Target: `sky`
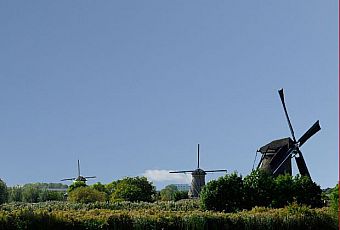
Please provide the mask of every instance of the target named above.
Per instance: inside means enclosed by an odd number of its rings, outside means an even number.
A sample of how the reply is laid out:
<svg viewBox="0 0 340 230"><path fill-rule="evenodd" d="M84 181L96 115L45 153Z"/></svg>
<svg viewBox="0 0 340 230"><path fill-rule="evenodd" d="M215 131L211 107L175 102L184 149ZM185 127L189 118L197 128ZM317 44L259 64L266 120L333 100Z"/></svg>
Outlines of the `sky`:
<svg viewBox="0 0 340 230"><path fill-rule="evenodd" d="M320 120L321 130L301 147L306 162L313 180L323 188L335 186L338 179L338 2L334 0L299 0L273 1L265 0L221 1L182 0L162 1L157 0L103 1L76 0L72 1L14 1L0 1L0 175L9 186L34 182L58 183L63 178L77 176L77 159L80 159L82 176L97 176L88 183L107 183L128 176L147 176L159 189L170 183L190 183L190 175L167 174L169 170L191 170L197 168L197 144L200 144L200 167L206 170L227 169L229 173L236 171L244 177L251 172L256 150L273 140L291 136L277 91L284 87L288 112L298 139L316 120ZM207 175L207 182L224 174L217 173ZM297 173L295 161L292 172Z"/></svg>

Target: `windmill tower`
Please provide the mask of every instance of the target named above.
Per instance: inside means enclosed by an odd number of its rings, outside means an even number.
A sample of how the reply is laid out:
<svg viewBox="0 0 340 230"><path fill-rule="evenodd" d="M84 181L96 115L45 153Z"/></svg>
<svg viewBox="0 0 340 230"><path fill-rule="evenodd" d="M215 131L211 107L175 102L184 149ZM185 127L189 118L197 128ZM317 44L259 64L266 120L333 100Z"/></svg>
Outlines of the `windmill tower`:
<svg viewBox="0 0 340 230"><path fill-rule="evenodd" d="M87 177L81 176L80 171L80 162L78 159L78 173L77 177L69 178L62 179L61 181L69 181L67 180L76 181L80 181L85 182L88 180L86 179L96 178L96 176L85 176Z"/></svg>
<svg viewBox="0 0 340 230"><path fill-rule="evenodd" d="M273 141L266 145L261 147L257 152L261 152L262 156L257 168L259 168L271 173L275 176L287 173L291 175L292 173L291 162L291 158L295 158L297 166L299 171L302 176L307 176L311 178L300 148L304 143L321 129L318 120L297 140L296 140L291 122L288 115L287 109L285 104L284 95L283 89L278 91L288 124L292 137L285 138Z"/></svg>
<svg viewBox="0 0 340 230"><path fill-rule="evenodd" d="M220 172L227 172L227 170L208 170L206 171L202 169L200 169L199 160L199 156L200 152L199 149L199 145L198 143L197 158L197 169L193 170L175 171L169 172L172 173L191 173L192 177L191 187L188 194L190 198L198 198L201 190L204 185L205 185L205 176L207 173Z"/></svg>

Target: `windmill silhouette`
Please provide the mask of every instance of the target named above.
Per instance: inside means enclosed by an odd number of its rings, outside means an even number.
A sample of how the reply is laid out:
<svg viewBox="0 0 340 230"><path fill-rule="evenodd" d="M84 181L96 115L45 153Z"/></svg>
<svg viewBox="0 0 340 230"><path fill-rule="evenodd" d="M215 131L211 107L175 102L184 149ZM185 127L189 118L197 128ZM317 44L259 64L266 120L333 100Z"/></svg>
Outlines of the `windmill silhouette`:
<svg viewBox="0 0 340 230"><path fill-rule="evenodd" d="M200 160L199 156L200 152L199 144L198 143L197 154L197 169L193 170L173 171L169 172L172 173L191 173L192 177L191 187L190 188L189 193L188 193L190 198L198 198L201 190L202 188L205 184L205 176L207 173L222 172L227 172L227 170L204 170L200 168Z"/></svg>
<svg viewBox="0 0 340 230"><path fill-rule="evenodd" d="M96 178L96 176L81 176L80 171L80 162L78 159L78 173L77 177L69 178L62 179L61 181L69 181L67 180L74 181L79 181L86 182L88 178L89 179Z"/></svg>

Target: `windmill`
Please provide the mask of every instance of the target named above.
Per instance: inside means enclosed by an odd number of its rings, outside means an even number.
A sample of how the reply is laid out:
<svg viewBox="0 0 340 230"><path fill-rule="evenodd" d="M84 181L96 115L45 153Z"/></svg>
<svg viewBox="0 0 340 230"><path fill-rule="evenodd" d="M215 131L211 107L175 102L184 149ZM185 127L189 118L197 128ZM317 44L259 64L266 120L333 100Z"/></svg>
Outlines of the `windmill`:
<svg viewBox="0 0 340 230"><path fill-rule="evenodd" d="M76 181L80 181L85 182L88 180L86 179L96 178L96 176L87 176L85 177L80 175L80 162L78 159L78 176L73 178L67 178L60 180L63 181L69 181L67 180Z"/></svg>
<svg viewBox="0 0 340 230"><path fill-rule="evenodd" d="M292 137L292 138L289 137L273 141L256 151L262 153L261 159L257 167L271 173L275 176L287 173L292 175L291 158L295 158L297 166L299 171L302 176L307 176L311 178L305 161L302 153L300 148L304 143L321 129L318 119L298 140L296 140L291 122L288 115L287 109L285 104L283 88L278 91L281 101Z"/></svg>
<svg viewBox="0 0 340 230"><path fill-rule="evenodd" d="M208 170L206 171L202 169L200 169L199 160L199 143L197 153L198 154L197 161L197 169L193 170L176 171L172 171L169 173L191 173L192 177L191 187L190 188L189 193L188 193L190 198L198 198L199 196L199 194L202 188L205 184L205 176L207 173L220 172L227 172L227 170Z"/></svg>

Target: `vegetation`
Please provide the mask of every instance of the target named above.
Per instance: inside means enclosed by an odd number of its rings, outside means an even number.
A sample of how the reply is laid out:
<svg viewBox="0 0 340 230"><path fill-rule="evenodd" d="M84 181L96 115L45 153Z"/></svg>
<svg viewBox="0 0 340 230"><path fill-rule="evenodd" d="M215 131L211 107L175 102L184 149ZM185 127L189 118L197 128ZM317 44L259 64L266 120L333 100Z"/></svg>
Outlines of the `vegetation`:
<svg viewBox="0 0 340 230"><path fill-rule="evenodd" d="M174 185L169 185L160 191L160 200L165 201L177 201L183 199L188 199L188 191L179 191L177 187Z"/></svg>
<svg viewBox="0 0 340 230"><path fill-rule="evenodd" d="M321 188L306 177L283 175L274 178L261 171L255 171L243 179L236 173L228 174L208 183L203 189L199 200L176 200L187 197L186 193L180 193L175 186L168 186L159 192L159 199L164 201L156 201L156 194L154 186L144 177L129 177L106 184L97 183L90 186L77 182L70 186L68 194L68 202L62 201L56 201L40 202L46 200L57 200L62 193L54 194L42 184L31 184L3 189L13 200L22 201L0 204L0 229L337 229L338 223L338 187L327 190L327 194L323 194L329 201L331 207L318 208L321 204Z"/></svg>
<svg viewBox="0 0 340 230"><path fill-rule="evenodd" d="M29 204L17 205L15 203L0 206L0 229L309 229L313 230L320 229L337 229L337 217L326 208L320 209L313 209L295 204L279 209L259 208L255 208L249 211L244 211L236 213L225 213L208 211L194 210L186 211L162 210L161 206L165 202L157 204L161 207L140 208L143 203L134 203L136 208L131 208L131 202L115 203L116 207L120 205L125 207L117 210L92 208L84 210L75 204L65 203L59 202L63 207L70 206L67 210L57 208L58 202L51 203L33 204L31 207ZM80 204L81 207L87 207L91 204ZM106 203L100 203L104 207ZM182 208L179 204L178 208Z"/></svg>
<svg viewBox="0 0 340 230"><path fill-rule="evenodd" d="M7 197L8 195L6 183L0 179L0 204L5 203L7 201Z"/></svg>
<svg viewBox="0 0 340 230"><path fill-rule="evenodd" d="M69 194L68 196L68 200L71 202L78 203L87 203L100 202L104 202L106 199L106 194L105 192L101 192L91 187L83 187L83 186L72 190Z"/></svg>
<svg viewBox="0 0 340 230"><path fill-rule="evenodd" d="M83 181L75 181L68 187L67 192L68 193L69 193L76 189L77 188L81 187L85 187L87 186L85 182Z"/></svg>
<svg viewBox="0 0 340 230"><path fill-rule="evenodd" d="M330 201L330 206L334 212L338 213L339 211L339 184L338 184L333 188L332 188L329 195Z"/></svg>
<svg viewBox="0 0 340 230"><path fill-rule="evenodd" d="M243 184L242 177L237 175L236 173L233 173L229 175L228 174L223 177L220 177L216 180L211 181L205 186L203 188L200 195L201 207L204 209L209 210L230 212L234 212L242 209L243 203Z"/></svg>
<svg viewBox="0 0 340 230"><path fill-rule="evenodd" d="M126 178L113 182L112 183L108 185L108 189L109 193L111 193L110 197L110 201L114 202L121 201L130 201L132 202L137 201L152 202L153 198L156 194L156 192L155 188L152 184L152 183L147 180L146 177L126 177Z"/></svg>
<svg viewBox="0 0 340 230"><path fill-rule="evenodd" d="M311 206L313 208L322 206L321 193L321 188L309 178L299 176L293 177L289 175L281 175L275 178L263 171L259 170L260 171L254 171L243 179L235 173L221 177L217 180L211 181L203 188L200 197L202 209L229 212L233 212L245 209L250 209L256 206L267 207L273 207L280 208L295 202L298 204Z"/></svg>
<svg viewBox="0 0 340 230"><path fill-rule="evenodd" d="M26 184L23 186L19 186L9 187L8 190L8 202L25 202L34 203L38 202L51 201L53 200L58 201L62 201L64 198L64 191L60 191L50 190L53 189L66 189L67 185L58 184L54 184L50 183L51 184L43 183L34 183L30 184Z"/></svg>

